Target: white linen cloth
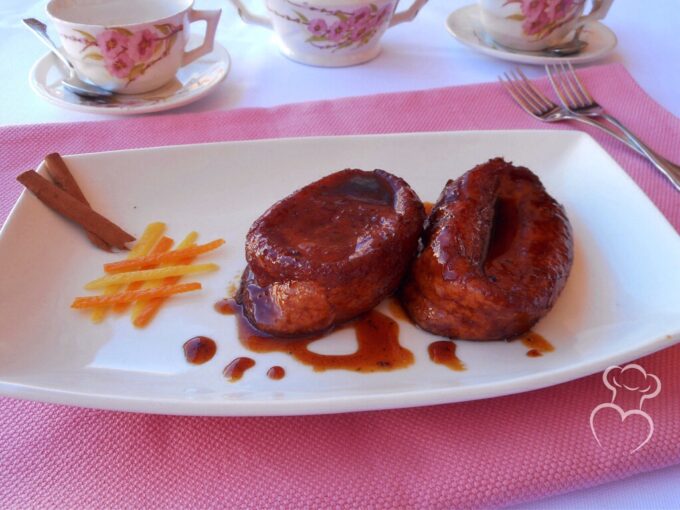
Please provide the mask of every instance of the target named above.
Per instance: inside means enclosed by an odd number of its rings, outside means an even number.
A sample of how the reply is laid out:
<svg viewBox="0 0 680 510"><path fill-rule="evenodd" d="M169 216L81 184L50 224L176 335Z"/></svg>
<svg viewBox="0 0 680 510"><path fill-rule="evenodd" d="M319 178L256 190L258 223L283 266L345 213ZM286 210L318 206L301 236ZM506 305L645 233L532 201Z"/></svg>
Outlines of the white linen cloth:
<svg viewBox="0 0 680 510"><path fill-rule="evenodd" d="M225 0L196 0L196 7L202 9L223 8L217 39L232 55L232 69L227 79L209 96L178 111L202 111L257 106L266 107L285 103L492 81L501 73L514 65L476 53L454 40L447 32L444 23L448 14L474 0L432 0L424 7L415 21L390 29L383 38L383 52L377 59L365 65L335 69L309 67L289 61L278 53L272 34L265 29L246 25L239 19L234 8ZM619 46L604 62L622 62L642 87L666 109L680 117L680 44L677 0L655 0L651 2L616 0L605 22L619 37ZM69 111L47 103L33 94L28 85L28 76L31 65L47 51L21 23L22 18L35 17L45 20L44 1L26 0L1 0L0 5L0 59L4 70L0 84L0 125L99 120L108 116ZM622 481L513 508L520 509L614 508L623 509L680 508L680 465ZM256 11L264 11L262 0L248 0ZM530 77L542 74L542 67L527 68Z"/></svg>
<svg viewBox="0 0 680 510"><path fill-rule="evenodd" d="M387 92L430 88L495 80L500 73L514 65L476 53L459 43L447 32L444 23L449 13L475 0L430 0L412 23L404 23L389 30L382 39L383 52L378 58L364 65L335 69L311 67L292 62L279 54L272 33L266 29L243 24L228 0L196 0L196 8L222 8L223 12L216 39L229 50L232 58L232 69L226 81L209 96L194 104L184 107L179 111L200 111L255 106L269 106L286 103ZM619 46L604 62L620 61L650 95L671 112L680 115L680 45L677 0L655 0L651 2L616 0L605 22L619 37ZM31 16L45 19L44 1L26 0L0 0L0 59L4 70L0 86L0 124L14 124L103 119L103 115L66 111L35 97L27 85L29 69L46 50L38 40L23 27L20 19ZM264 12L263 0L245 0L257 11ZM542 74L542 67L528 69L531 76ZM402 0L402 9L409 1Z"/></svg>

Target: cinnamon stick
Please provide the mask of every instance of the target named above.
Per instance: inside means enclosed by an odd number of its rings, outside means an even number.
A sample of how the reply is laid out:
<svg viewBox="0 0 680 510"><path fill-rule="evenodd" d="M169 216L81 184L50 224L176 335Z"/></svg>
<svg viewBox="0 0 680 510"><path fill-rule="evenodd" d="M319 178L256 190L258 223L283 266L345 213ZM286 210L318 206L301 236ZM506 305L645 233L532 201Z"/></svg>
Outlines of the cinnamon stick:
<svg viewBox="0 0 680 510"><path fill-rule="evenodd" d="M44 162L48 173L52 178L55 184L79 201L89 207L91 207L74 177L61 157L59 153L51 153L45 157ZM111 246L93 232L86 231L87 236L91 243L97 247L108 252L112 251Z"/></svg>
<svg viewBox="0 0 680 510"><path fill-rule="evenodd" d="M82 226L86 231L93 232L104 241L111 246L122 250L127 249L126 243L134 241L135 238L107 219L48 180L44 178L32 169L18 176L17 180L33 193L39 200L59 214Z"/></svg>

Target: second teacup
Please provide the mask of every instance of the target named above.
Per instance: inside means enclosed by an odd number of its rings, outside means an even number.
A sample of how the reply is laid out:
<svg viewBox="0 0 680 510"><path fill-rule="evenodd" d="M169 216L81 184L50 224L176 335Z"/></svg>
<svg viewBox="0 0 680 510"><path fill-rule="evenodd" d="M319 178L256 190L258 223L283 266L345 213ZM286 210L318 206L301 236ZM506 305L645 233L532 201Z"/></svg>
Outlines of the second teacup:
<svg viewBox="0 0 680 510"><path fill-rule="evenodd" d="M427 0L415 0L407 10L395 14L398 0L265 0L268 17L254 14L239 0L230 0L236 7L243 21L273 29L277 37L280 50L286 56L295 61L311 65L330 67L347 66L366 62L376 57L380 51L379 41L386 29L400 23L413 20Z"/></svg>
<svg viewBox="0 0 680 510"><path fill-rule="evenodd" d="M591 0L592 6L588 15L583 15L587 0L478 0L482 28L494 41L508 48L523 51L539 51L558 45L570 37L574 30L588 23L604 18L614 0Z"/></svg>
<svg viewBox="0 0 680 510"><path fill-rule="evenodd" d="M157 89L172 80L179 68L212 51L220 10L203 11L193 9L193 0L111 0L104 2L100 0L51 0L47 6L47 12L58 33L65 53L76 69L79 76L103 88L125 94L137 94ZM190 51L185 51L190 34L189 26L193 21L206 20L206 30L203 44Z"/></svg>

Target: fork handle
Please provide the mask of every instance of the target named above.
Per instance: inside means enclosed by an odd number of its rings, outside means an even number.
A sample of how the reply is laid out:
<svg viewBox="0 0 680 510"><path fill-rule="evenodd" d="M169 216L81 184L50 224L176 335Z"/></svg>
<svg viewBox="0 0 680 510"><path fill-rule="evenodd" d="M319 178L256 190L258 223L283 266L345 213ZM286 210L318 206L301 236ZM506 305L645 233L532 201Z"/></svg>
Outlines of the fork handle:
<svg viewBox="0 0 680 510"><path fill-rule="evenodd" d="M637 152L641 155L645 156L638 144L634 143L624 136L623 136L617 131L611 128L606 124L599 122L592 117L588 116L575 115L575 116L567 118L578 121L597 128L605 132ZM673 168L676 172L680 172L680 166L679 166L667 159L657 153L653 153L663 164ZM646 146L649 151L654 152L647 146Z"/></svg>
<svg viewBox="0 0 680 510"><path fill-rule="evenodd" d="M599 116L617 127L624 135L626 140L630 142L629 144L645 157L664 175L669 179L677 191L680 191L680 167L660 156L650 149L647 145L616 118L606 113L600 113Z"/></svg>

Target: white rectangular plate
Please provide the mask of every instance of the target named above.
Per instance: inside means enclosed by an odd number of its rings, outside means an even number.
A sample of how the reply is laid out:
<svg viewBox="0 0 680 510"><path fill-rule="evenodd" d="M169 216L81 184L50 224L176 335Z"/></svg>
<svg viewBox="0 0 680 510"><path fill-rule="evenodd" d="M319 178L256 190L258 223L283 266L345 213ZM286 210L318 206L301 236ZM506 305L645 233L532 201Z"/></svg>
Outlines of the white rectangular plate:
<svg viewBox="0 0 680 510"><path fill-rule="evenodd" d="M588 136L578 132L499 131L287 139L199 145L82 155L66 159L94 207L137 236L150 221L165 221L176 240L197 229L203 241L223 236L228 244L204 259L220 263L220 273L202 276L203 292L172 298L146 330L134 330L127 316L113 316L95 326L87 315L68 308L74 296L86 294L81 285L101 274L101 264L118 258L92 248L81 231L52 212L27 192L23 194L0 235L0 394L57 403L143 412L197 415L282 415L355 411L447 403L527 391L573 379L669 346L680 338L680 240L673 228L615 162ZM446 181L497 155L536 171L551 194L565 206L575 234L575 257L572 273L557 306L534 328L556 346L556 351L539 358L529 358L520 342L458 342L458 353L468 370L458 373L428 360L427 345L436 338L401 321L401 343L415 354L416 363L409 368L385 373L361 374L345 371L316 372L282 353L252 355L238 343L234 317L219 315L212 307L244 268L244 237L252 221L278 199L330 172L348 167L385 169L406 179L425 202L435 200ZM183 356L182 343L196 335L207 335L218 342L217 356L203 366L188 365ZM244 354L258 361L240 382L230 383L221 374L226 363ZM323 352L351 352L355 341L348 329L324 339ZM273 365L285 366L288 375L281 381L270 380L264 373Z"/></svg>

